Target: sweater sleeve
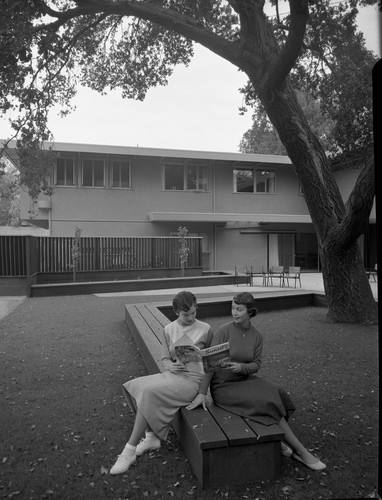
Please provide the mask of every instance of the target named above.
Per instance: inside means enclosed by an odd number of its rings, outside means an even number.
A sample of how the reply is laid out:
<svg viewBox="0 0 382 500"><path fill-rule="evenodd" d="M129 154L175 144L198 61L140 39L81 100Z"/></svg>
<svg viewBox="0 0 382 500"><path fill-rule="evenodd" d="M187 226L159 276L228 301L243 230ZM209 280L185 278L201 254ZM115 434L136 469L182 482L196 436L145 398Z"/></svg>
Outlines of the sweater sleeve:
<svg viewBox="0 0 382 500"><path fill-rule="evenodd" d="M263 343L263 338L261 334L258 334L258 338L254 350L253 361L246 363L241 363L241 368L240 373L247 375L255 374L260 370L262 361Z"/></svg>
<svg viewBox="0 0 382 500"><path fill-rule="evenodd" d="M211 347L215 345L217 345L226 341L227 337L228 336L224 335L224 331L220 329L219 328L215 334L213 334L211 328L207 335L211 335L211 339L210 344ZM202 394L206 395L207 394L210 383L211 380L214 374L214 372L207 372L209 373L205 373L202 379L200 384L199 393Z"/></svg>

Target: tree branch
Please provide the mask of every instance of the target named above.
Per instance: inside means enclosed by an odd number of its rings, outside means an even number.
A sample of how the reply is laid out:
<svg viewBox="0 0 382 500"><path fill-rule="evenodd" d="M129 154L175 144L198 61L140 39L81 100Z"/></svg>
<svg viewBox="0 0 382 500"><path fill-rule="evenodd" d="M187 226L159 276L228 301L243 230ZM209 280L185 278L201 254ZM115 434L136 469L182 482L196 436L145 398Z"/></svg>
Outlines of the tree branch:
<svg viewBox="0 0 382 500"><path fill-rule="evenodd" d="M56 29L60 27L68 21L74 18L85 15L93 15L99 13L105 13L109 15L129 16L136 17L155 23L175 32L202 45L216 54L230 62L244 71L246 66L246 61L242 54L241 48L238 41L229 41L205 28L200 26L190 17L167 8L164 8L156 4L145 1L127 0L117 0L112 2L108 2L99 0L89 0L87 1L77 1L78 7L60 13L55 11L53 13L57 20L49 24L39 25L34 28L35 32L51 28Z"/></svg>
<svg viewBox="0 0 382 500"><path fill-rule="evenodd" d="M308 4L307 0L289 0L290 8L290 25L286 41L282 49L274 61L273 60L261 83L261 89L265 91L279 87L285 80L300 54L306 29L307 22L309 15Z"/></svg>
<svg viewBox="0 0 382 500"><path fill-rule="evenodd" d="M345 248L349 245L362 234L369 220L370 213L373 206L375 194L375 186L374 155L370 155L358 178L345 206L346 210L346 214L341 226L341 232L345 238L342 243Z"/></svg>

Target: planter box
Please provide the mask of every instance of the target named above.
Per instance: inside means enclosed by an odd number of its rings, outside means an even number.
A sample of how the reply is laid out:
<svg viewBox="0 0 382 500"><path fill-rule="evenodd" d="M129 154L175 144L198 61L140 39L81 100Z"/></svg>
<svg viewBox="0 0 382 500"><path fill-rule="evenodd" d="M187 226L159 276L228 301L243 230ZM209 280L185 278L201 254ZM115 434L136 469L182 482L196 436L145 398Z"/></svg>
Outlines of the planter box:
<svg viewBox="0 0 382 500"><path fill-rule="evenodd" d="M41 209L47 209L47 210L51 209L52 204L51 201L52 200L39 200L38 203L38 208Z"/></svg>

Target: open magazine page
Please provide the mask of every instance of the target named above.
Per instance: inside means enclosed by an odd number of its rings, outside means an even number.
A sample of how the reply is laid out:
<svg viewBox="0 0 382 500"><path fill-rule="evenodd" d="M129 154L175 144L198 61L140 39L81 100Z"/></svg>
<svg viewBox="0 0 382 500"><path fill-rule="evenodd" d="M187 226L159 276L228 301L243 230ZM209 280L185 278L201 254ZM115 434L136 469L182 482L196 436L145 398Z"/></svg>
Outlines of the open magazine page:
<svg viewBox="0 0 382 500"><path fill-rule="evenodd" d="M222 368L224 362L230 361L229 343L228 342L204 349L200 349L194 345L178 345L174 346L176 356L179 361L184 364L193 363L198 363L202 362L204 371L206 372L210 372L216 369Z"/></svg>
<svg viewBox="0 0 382 500"><path fill-rule="evenodd" d="M174 347L176 356L179 362L184 364L192 362L200 362L202 359L202 352L197 346L193 345L177 345Z"/></svg>
<svg viewBox="0 0 382 500"><path fill-rule="evenodd" d="M202 350L202 359L205 373L213 371L217 369L223 368L225 363L230 361L230 349L229 342L221 344L211 347Z"/></svg>

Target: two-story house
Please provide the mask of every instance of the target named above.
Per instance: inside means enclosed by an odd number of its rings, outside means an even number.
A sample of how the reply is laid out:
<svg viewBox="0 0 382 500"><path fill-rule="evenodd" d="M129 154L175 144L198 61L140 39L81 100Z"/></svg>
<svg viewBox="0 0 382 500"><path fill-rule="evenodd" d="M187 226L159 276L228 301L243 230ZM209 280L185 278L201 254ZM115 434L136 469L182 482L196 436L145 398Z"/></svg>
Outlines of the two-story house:
<svg viewBox="0 0 382 500"><path fill-rule="evenodd" d="M317 240L304 197L290 161L287 156L209 152L98 145L54 143L45 145L56 153L55 166L50 181L55 190L51 197L42 196L34 203L25 191L21 198L21 218L48 229L51 236L74 236L75 228L80 227L84 236L167 236L175 234L179 226L186 226L190 236L203 236L203 265L204 269L227 270L239 265L255 266L296 265L305 270L319 270L319 260ZM375 212L373 208L367 238L360 243L368 264L374 265L376 248ZM358 174L355 169L335 172L344 198L348 196Z"/></svg>

